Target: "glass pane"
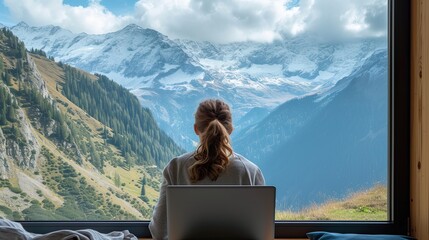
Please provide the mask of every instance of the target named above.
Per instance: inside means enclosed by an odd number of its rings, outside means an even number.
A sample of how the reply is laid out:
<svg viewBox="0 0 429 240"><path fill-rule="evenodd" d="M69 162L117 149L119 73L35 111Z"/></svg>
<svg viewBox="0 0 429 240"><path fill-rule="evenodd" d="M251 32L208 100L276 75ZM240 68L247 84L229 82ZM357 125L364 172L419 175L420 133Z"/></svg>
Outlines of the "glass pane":
<svg viewBox="0 0 429 240"><path fill-rule="evenodd" d="M222 98L232 107L235 130L231 136L234 150L255 163L262 169L267 184L277 186L276 220L388 220L388 94L387 1L332 0L328 1L186 1L176 2L158 1L124 1L120 4L102 1L89 3L68 1L56 6L42 6L9 1L3 3L0 21L5 27L0 34L0 124L0 216L18 220L149 220L158 198L163 168L173 157L195 149L198 143L193 127L195 110L201 100L209 98ZM49 17L60 12L64 19Z"/></svg>

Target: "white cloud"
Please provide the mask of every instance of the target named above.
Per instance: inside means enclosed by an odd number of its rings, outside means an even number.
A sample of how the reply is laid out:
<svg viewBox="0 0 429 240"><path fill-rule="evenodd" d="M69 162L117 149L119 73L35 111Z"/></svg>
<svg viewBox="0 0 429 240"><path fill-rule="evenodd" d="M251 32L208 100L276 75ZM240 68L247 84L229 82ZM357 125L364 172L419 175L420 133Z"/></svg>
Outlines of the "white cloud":
<svg viewBox="0 0 429 240"><path fill-rule="evenodd" d="M271 41L275 39L309 33L331 40L353 38L358 37L362 38L382 36L386 34L387 14L387 0L302 0L291 8L287 8L291 0L138 0L135 5L134 11L125 16L119 16L114 14L102 5L104 1L96 0L90 0L87 7L75 7L64 4L62 0L4 0L14 18L18 21L24 21L31 25L57 25L75 32L104 33L118 30L131 22L141 26L154 29L172 38L181 38L217 42L250 41Z"/></svg>
<svg viewBox="0 0 429 240"><path fill-rule="evenodd" d="M302 13L308 17L304 20L307 25L305 31L309 32L330 40L376 37L385 36L387 32L387 0L355 0L351 1L339 0L306 0L301 2L300 8L305 9Z"/></svg>
<svg viewBox="0 0 429 240"><path fill-rule="evenodd" d="M283 16L285 9L284 5L286 1L282 0L273 0L269 1L253 0L179 0L175 1L169 0L140 0L136 5L136 17L141 25L147 27L156 29L172 37L181 38L186 38L219 42L244 41L248 40L261 41L271 41L280 37L279 33L276 29L276 25Z"/></svg>
<svg viewBox="0 0 429 240"><path fill-rule="evenodd" d="M101 5L100 1L95 0L91 0L87 7L77 6L72 6L64 4L62 0L4 0L4 4L8 7L14 19L18 21L24 21L31 25L37 26L48 25L54 25L62 27L77 33L84 32L92 34L97 34L115 31L132 22L132 17L128 16L116 16L106 8Z"/></svg>

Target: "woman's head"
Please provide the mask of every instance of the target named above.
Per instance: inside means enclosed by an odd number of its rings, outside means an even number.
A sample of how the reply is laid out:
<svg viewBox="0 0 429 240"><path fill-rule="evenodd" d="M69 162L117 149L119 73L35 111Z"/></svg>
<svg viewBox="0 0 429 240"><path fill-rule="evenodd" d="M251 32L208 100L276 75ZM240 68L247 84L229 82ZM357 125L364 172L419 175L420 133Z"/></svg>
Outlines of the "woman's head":
<svg viewBox="0 0 429 240"><path fill-rule="evenodd" d="M216 99L210 99L204 101L200 103L195 114L195 125L196 131L198 135L203 134L207 128L212 122L216 120L220 122L230 135L233 130L231 112L229 106L224 102L220 100Z"/></svg>
<svg viewBox="0 0 429 240"><path fill-rule="evenodd" d="M232 153L229 136L233 131L231 111L227 104L220 100L210 99L200 103L195 114L195 132L200 136L200 143L195 156L196 161L189 169L190 178L193 183L203 179L208 176L213 181L217 179L219 175L226 167L229 161L229 157Z"/></svg>

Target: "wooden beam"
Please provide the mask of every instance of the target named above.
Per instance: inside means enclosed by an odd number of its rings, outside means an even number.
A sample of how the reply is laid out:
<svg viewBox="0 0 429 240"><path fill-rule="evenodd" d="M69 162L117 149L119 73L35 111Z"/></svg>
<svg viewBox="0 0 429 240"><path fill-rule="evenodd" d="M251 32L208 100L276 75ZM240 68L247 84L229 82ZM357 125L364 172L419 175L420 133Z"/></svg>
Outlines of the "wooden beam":
<svg viewBox="0 0 429 240"><path fill-rule="evenodd" d="M429 239L429 1L425 0L412 0L411 25L411 123L411 184L410 188L411 194L411 234L418 239Z"/></svg>

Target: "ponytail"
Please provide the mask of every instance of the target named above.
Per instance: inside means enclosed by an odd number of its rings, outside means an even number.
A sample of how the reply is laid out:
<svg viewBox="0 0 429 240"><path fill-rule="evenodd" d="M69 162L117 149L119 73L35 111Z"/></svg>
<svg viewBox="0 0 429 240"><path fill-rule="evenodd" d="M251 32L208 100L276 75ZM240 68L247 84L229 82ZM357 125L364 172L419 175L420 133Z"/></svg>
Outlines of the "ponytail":
<svg viewBox="0 0 429 240"><path fill-rule="evenodd" d="M232 127L231 114L227 105L219 100L208 100L200 104L199 110L201 110L201 105L209 101L215 108L215 117L206 122L208 123L203 132L200 133L200 144L194 157L196 161L193 165L190 166L189 171L190 180L194 183L207 177L213 181L217 180L221 172L224 171L229 162L229 158L232 154L233 150L230 144L230 138L229 136L232 131ZM200 115L199 115L197 110L196 121ZM198 121L195 122L198 128Z"/></svg>

